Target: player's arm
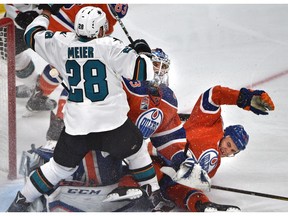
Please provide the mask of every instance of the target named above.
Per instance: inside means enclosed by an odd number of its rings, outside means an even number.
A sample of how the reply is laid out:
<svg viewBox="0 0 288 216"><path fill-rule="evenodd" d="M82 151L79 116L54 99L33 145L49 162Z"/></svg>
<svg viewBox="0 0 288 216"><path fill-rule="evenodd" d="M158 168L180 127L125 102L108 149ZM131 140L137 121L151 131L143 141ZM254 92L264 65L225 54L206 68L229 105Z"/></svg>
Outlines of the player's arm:
<svg viewBox="0 0 288 216"><path fill-rule="evenodd" d="M14 4L4 4L6 12L6 16L9 17L13 19L15 19L19 12L22 12L20 11L19 11L17 7L16 8Z"/></svg>
<svg viewBox="0 0 288 216"><path fill-rule="evenodd" d="M241 90L236 90L229 88L220 86L216 86L206 91L203 95L203 101L209 101L206 103L215 104L216 106L225 105L235 105L246 110L250 110L256 114L268 115L268 111L274 110L274 105L272 100L269 95L265 91L261 90L253 90L245 88L241 88Z"/></svg>
<svg viewBox="0 0 288 216"><path fill-rule="evenodd" d="M56 39L60 37L64 37L60 34L60 32L54 34L53 32L47 30L49 23L49 17L51 16L51 12L47 10L43 10L42 14L35 18L33 21L26 29L24 36L25 41L28 47L34 50L38 54L45 60L55 67L57 67L58 58L59 58L57 49L58 49L63 46L63 41ZM57 35L58 37L55 36Z"/></svg>
<svg viewBox="0 0 288 216"><path fill-rule="evenodd" d="M118 72L120 76L122 76L126 78L143 81L144 80L148 80L152 79L154 75L153 73L154 73L152 69L152 63L149 58L143 55L136 54L138 53L130 47L123 44L123 42L117 39L114 39L114 47L111 51L107 57L107 60L110 61L110 64L113 70Z"/></svg>

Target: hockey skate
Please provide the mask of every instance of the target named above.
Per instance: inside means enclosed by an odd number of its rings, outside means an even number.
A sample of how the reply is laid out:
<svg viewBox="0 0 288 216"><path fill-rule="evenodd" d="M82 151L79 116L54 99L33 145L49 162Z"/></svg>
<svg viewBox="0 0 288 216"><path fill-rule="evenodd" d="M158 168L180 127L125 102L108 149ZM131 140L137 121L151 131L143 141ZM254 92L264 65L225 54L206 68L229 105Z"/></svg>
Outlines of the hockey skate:
<svg viewBox="0 0 288 216"><path fill-rule="evenodd" d="M19 85L17 86L16 87L16 98L27 98L31 96L32 95L32 91L28 86L24 85Z"/></svg>
<svg viewBox="0 0 288 216"><path fill-rule="evenodd" d="M195 209L196 208L198 212L215 212L220 211L235 212L239 212L242 210L239 207L230 205L225 205L217 204L212 202L208 202L202 203L201 201L197 201L195 205Z"/></svg>
<svg viewBox="0 0 288 216"><path fill-rule="evenodd" d="M39 87L38 81L31 97L29 99L26 105L27 110L32 111L30 112L45 111L49 111L55 109L57 105L57 103L55 100L51 99L48 97L43 95L43 92Z"/></svg>
<svg viewBox="0 0 288 216"><path fill-rule="evenodd" d="M151 190L151 186L149 185L145 185L141 187L119 187L115 189L107 195L107 198L102 202L129 201L133 201L131 202L137 201L141 199L141 202L143 202L142 198L148 199L149 203L149 207L152 212L167 212L172 210L175 206L172 202L168 200L163 197L160 190L159 190L152 192ZM135 206L139 205L142 203L135 202Z"/></svg>
<svg viewBox="0 0 288 216"><path fill-rule="evenodd" d="M141 188L145 190L147 195L150 202L150 207L152 212L168 212L172 210L175 206L173 202L169 200L164 198L160 190L160 189L153 192L151 190L151 186L149 185L145 185Z"/></svg>
<svg viewBox="0 0 288 216"><path fill-rule="evenodd" d="M26 199L20 192L19 190L16 196L16 197L13 202L8 209L7 212L28 212L28 209L30 205L30 203L26 202Z"/></svg>
<svg viewBox="0 0 288 216"><path fill-rule="evenodd" d="M102 201L105 202L124 201L134 200L138 199L144 195L146 195L146 191L139 187L117 187L109 193L105 199Z"/></svg>
<svg viewBox="0 0 288 216"><path fill-rule="evenodd" d="M55 115L53 111L51 111L50 116L50 123L49 128L46 134L46 140L49 141L58 141L58 139L60 136L60 134L64 126L64 122L63 119L59 118Z"/></svg>

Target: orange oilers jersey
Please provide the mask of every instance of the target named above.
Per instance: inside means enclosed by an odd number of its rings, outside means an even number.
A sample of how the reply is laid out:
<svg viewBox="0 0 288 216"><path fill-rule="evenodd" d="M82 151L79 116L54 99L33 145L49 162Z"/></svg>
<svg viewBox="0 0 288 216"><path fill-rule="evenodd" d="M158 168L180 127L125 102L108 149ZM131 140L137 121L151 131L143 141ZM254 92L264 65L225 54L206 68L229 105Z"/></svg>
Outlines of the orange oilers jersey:
<svg viewBox="0 0 288 216"><path fill-rule="evenodd" d="M218 86L209 89L202 94L199 98L193 109L189 119L185 122L184 126L186 133L186 137L189 144L190 149L194 158L196 162L200 163L203 169L206 170L210 177L214 176L221 162L218 146L220 141L224 134L223 128L223 124L221 114L221 105L236 105L239 92L238 90L234 90L224 87Z"/></svg>
<svg viewBox="0 0 288 216"><path fill-rule="evenodd" d="M76 15L79 10L84 7L88 6L92 6L101 8L106 14L106 16L108 23L108 30L105 35L110 35L114 30L114 25L115 25L117 21L110 10L108 4L65 4L60 10L58 14L56 15L52 15L50 19L50 23L48 27L48 29L54 32L57 31L69 32L74 31L74 24Z"/></svg>
<svg viewBox="0 0 288 216"><path fill-rule="evenodd" d="M164 85L160 85L159 88L155 87L148 81L136 81L123 78L123 87L126 92L128 101L131 110L128 112L128 116L142 132L144 139L150 138L153 145L157 150L160 153L169 160L179 152L184 150L186 142L186 135L180 119L177 113L178 107L177 100L172 90L168 87Z"/></svg>

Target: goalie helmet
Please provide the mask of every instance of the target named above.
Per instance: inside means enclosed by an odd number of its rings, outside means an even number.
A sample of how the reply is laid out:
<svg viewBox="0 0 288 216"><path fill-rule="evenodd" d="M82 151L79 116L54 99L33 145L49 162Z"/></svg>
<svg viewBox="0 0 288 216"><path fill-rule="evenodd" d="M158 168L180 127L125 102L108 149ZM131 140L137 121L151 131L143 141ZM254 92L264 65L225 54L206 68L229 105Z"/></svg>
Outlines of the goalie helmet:
<svg viewBox="0 0 288 216"><path fill-rule="evenodd" d="M161 48L151 49L152 56L151 61L152 59L154 73L154 77L155 81L159 84L164 84L168 86L169 86L169 79L168 74L170 67L170 60L167 55Z"/></svg>
<svg viewBox="0 0 288 216"><path fill-rule="evenodd" d="M245 131L243 126L239 125L233 125L226 128L225 127L224 133L224 137L228 136L229 135L232 139L233 141L236 145L240 152L241 151L245 149L247 145L249 140L249 136L246 131Z"/></svg>
<svg viewBox="0 0 288 216"><path fill-rule="evenodd" d="M75 22L74 26L76 34L79 36L90 38L98 38L98 35L100 31L100 28L103 27L104 34L104 36L107 29L107 25L106 14L101 9L97 7L88 6L81 9L80 9L75 18Z"/></svg>

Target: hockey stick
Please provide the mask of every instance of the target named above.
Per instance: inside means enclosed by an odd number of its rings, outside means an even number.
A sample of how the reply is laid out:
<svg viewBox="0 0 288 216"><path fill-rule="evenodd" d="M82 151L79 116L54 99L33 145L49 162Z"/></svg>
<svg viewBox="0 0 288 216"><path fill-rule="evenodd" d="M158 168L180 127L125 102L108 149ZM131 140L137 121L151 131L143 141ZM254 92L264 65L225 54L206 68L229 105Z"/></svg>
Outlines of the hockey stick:
<svg viewBox="0 0 288 216"><path fill-rule="evenodd" d="M61 83L61 84L68 93L69 93L69 90L67 86L61 78L60 79L59 72L54 68L52 69L51 69L49 73L51 77L57 79L58 82Z"/></svg>
<svg viewBox="0 0 288 216"><path fill-rule="evenodd" d="M190 114L178 113L179 116L181 121L187 121L190 116Z"/></svg>
<svg viewBox="0 0 288 216"><path fill-rule="evenodd" d="M132 39L123 23L117 14L115 10L111 4L108 4L109 7L111 11L120 25L122 29L126 35L128 39L130 42L131 43L133 43L133 39Z"/></svg>
<svg viewBox="0 0 288 216"><path fill-rule="evenodd" d="M214 189L227 191L232 192L245 194L250 195L262 197L274 199L285 201L288 201L288 197L286 197L275 195L268 194L262 193L251 191L244 190L232 188L225 187L214 185L212 185L211 188Z"/></svg>

